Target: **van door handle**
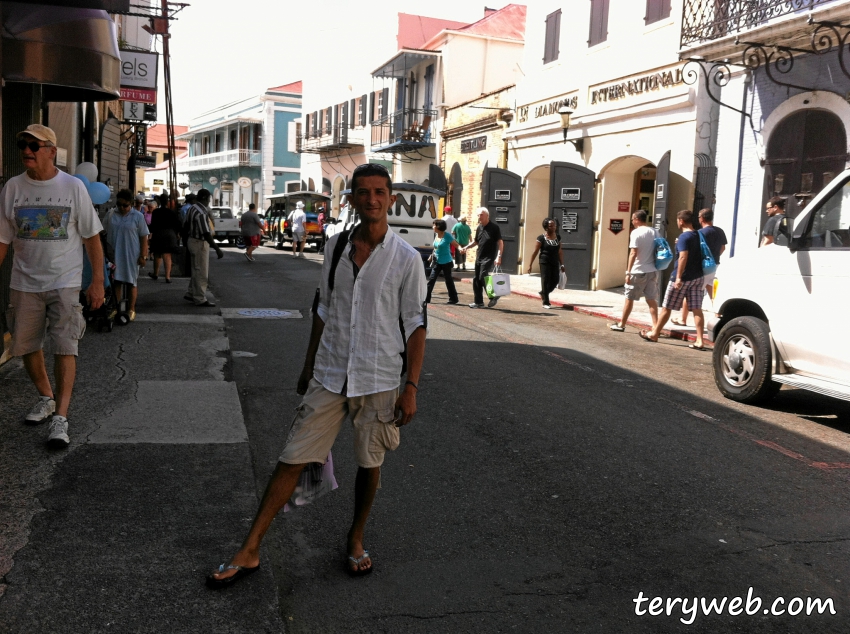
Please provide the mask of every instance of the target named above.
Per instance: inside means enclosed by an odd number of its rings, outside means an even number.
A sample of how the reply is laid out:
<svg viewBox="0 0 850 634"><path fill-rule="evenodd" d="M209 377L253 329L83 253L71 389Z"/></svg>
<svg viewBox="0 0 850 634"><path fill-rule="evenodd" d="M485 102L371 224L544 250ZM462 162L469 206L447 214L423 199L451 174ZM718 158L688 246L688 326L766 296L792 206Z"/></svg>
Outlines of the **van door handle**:
<svg viewBox="0 0 850 634"><path fill-rule="evenodd" d="M399 232L401 234L407 234L408 232L408 230L404 229L400 229Z"/></svg>

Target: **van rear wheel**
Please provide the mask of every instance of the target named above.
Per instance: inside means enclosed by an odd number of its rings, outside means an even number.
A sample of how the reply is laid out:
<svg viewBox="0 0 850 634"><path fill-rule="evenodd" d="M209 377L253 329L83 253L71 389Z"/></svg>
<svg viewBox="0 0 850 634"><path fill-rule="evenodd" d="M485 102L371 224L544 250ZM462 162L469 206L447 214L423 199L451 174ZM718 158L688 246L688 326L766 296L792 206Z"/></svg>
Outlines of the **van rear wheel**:
<svg viewBox="0 0 850 634"><path fill-rule="evenodd" d="M782 385L771 381L771 371L773 362L769 326L763 321L754 317L740 317L732 320L724 326L714 344L713 363L715 382L719 390L725 397L739 402L752 404L768 400L778 392Z"/></svg>

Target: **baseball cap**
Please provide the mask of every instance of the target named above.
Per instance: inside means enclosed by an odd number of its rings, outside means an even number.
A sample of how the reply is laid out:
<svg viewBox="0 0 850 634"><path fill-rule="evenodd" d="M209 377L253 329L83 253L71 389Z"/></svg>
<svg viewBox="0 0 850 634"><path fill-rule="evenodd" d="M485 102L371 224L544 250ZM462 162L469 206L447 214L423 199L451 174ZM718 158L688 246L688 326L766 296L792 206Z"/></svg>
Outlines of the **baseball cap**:
<svg viewBox="0 0 850 634"><path fill-rule="evenodd" d="M39 140L47 142L55 146L57 142L56 134L53 130L45 126L38 124L30 124L25 130L18 132L16 136L19 137L26 134L34 137Z"/></svg>

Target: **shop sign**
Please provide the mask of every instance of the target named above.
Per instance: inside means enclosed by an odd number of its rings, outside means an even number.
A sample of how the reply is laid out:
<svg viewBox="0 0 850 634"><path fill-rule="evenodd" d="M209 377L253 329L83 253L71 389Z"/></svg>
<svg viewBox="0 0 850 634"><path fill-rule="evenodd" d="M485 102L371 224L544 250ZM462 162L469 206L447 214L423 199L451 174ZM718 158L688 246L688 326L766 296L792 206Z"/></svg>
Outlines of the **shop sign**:
<svg viewBox="0 0 850 634"><path fill-rule="evenodd" d="M623 219L610 219L609 230L616 235L623 231L624 226Z"/></svg>
<svg viewBox="0 0 850 634"><path fill-rule="evenodd" d="M157 114L156 105L146 104L141 102L123 101L123 121L128 122L157 121Z"/></svg>
<svg viewBox="0 0 850 634"><path fill-rule="evenodd" d="M154 185L158 185L160 186L164 185L164 179L154 179L153 182Z"/></svg>
<svg viewBox="0 0 850 634"><path fill-rule="evenodd" d="M157 67L158 57L157 53L125 50L121 50L120 81L121 87L128 87L157 90Z"/></svg>
<svg viewBox="0 0 850 634"><path fill-rule="evenodd" d="M126 87L121 86L120 89L120 100L125 101L134 101L155 104L157 100L157 93L156 89L142 89Z"/></svg>
<svg viewBox="0 0 850 634"><path fill-rule="evenodd" d="M581 188L562 188L561 193L561 200L566 201L581 202Z"/></svg>
<svg viewBox="0 0 850 634"><path fill-rule="evenodd" d="M617 211L620 212L629 212L630 210L630 201L619 201L618 203L618 207Z"/></svg>
<svg viewBox="0 0 850 634"><path fill-rule="evenodd" d="M147 155L146 138L147 127L144 125L136 125L134 128L134 154L138 157Z"/></svg>
<svg viewBox="0 0 850 634"><path fill-rule="evenodd" d="M133 160L136 168L152 168L156 166L156 158L153 156L135 156Z"/></svg>
<svg viewBox="0 0 850 634"><path fill-rule="evenodd" d="M461 141L461 153L468 153L480 151L486 149L487 136L478 137Z"/></svg>
<svg viewBox="0 0 850 634"><path fill-rule="evenodd" d="M220 190L223 192L233 192L234 187L232 182L222 182L220 186Z"/></svg>
<svg viewBox="0 0 850 634"><path fill-rule="evenodd" d="M218 178L214 176L210 176L208 180L209 184L215 186L218 182Z"/></svg>
<svg viewBox="0 0 850 634"><path fill-rule="evenodd" d="M395 207L388 208L388 216L394 215L398 217L402 216L402 210L411 218L423 218L427 212L429 217L433 219L437 217L437 206L433 195L427 194L423 194L417 209L417 194L408 192L396 191L394 193L396 197Z"/></svg>
<svg viewBox="0 0 850 634"><path fill-rule="evenodd" d="M494 190L494 200L501 201L511 201L511 190Z"/></svg>
<svg viewBox="0 0 850 634"><path fill-rule="evenodd" d="M536 119L544 116L557 115L560 108L565 106L576 111L578 104L578 96L574 95L570 97L541 104L522 106L518 108L518 123L522 123L527 122L530 114Z"/></svg>
<svg viewBox="0 0 850 634"><path fill-rule="evenodd" d="M631 79L626 81L596 89L591 91L591 105L604 102L613 101L644 93L674 86L683 83L683 75L681 67L670 71L664 71Z"/></svg>

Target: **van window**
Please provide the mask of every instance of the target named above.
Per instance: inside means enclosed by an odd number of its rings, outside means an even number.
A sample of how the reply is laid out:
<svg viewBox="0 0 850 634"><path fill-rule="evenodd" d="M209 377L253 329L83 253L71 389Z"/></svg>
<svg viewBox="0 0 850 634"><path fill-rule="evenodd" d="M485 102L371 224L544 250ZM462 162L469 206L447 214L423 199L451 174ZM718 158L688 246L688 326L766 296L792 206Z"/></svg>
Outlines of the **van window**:
<svg viewBox="0 0 850 634"><path fill-rule="evenodd" d="M813 213L800 245L800 249L823 249L850 248L850 180L835 192Z"/></svg>

